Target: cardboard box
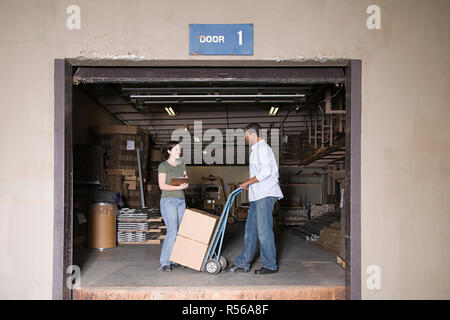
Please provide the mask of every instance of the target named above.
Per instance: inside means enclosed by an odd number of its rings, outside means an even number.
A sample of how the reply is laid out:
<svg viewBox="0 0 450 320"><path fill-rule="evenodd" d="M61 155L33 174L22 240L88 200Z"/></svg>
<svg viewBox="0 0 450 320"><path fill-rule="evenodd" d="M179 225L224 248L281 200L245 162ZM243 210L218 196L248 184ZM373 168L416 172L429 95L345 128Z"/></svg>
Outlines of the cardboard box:
<svg viewBox="0 0 450 320"><path fill-rule="evenodd" d="M159 185L155 184L147 184L147 190L148 194L153 195L161 195L161 191L159 187Z"/></svg>
<svg viewBox="0 0 450 320"><path fill-rule="evenodd" d="M135 181L128 180L124 180L124 184L127 184L128 186L128 190L137 190L137 183L136 179Z"/></svg>
<svg viewBox="0 0 450 320"><path fill-rule="evenodd" d="M190 268L195 270L200 271L208 249L208 245L191 239L186 238L180 235L178 235L175 242L170 258L171 261Z"/></svg>
<svg viewBox="0 0 450 320"><path fill-rule="evenodd" d="M219 217L197 209L189 208L185 210L183 218L178 231L178 235L180 235L186 238L205 244L209 244L214 232L219 219Z"/></svg>
<svg viewBox="0 0 450 320"><path fill-rule="evenodd" d="M117 176L107 175L106 178L106 185L111 189L122 194L124 193L123 186L123 181L121 176Z"/></svg>

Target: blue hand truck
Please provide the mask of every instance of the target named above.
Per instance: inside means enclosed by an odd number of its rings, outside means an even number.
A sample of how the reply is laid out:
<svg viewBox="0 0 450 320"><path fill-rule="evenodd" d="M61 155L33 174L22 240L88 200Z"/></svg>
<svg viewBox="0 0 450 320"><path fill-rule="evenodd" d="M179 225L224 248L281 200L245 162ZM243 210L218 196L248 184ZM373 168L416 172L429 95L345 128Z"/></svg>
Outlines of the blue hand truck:
<svg viewBox="0 0 450 320"><path fill-rule="evenodd" d="M216 274L225 269L227 265L227 261L224 257L220 256L226 227L229 214L231 208L236 197L239 193L243 191L243 188L238 188L231 193L228 197L226 203L224 207L210 243L208 249L207 253L203 262L201 270L211 274Z"/></svg>

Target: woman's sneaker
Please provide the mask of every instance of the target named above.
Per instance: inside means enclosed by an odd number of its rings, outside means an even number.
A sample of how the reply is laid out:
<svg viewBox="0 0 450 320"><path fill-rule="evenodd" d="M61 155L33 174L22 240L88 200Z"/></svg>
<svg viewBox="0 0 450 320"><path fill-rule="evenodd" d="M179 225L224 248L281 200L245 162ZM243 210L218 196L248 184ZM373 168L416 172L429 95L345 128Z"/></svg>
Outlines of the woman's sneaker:
<svg viewBox="0 0 450 320"><path fill-rule="evenodd" d="M227 269L225 269L229 272L241 273L245 273L249 272L249 269L245 269L237 266L233 264L232 266Z"/></svg>
<svg viewBox="0 0 450 320"><path fill-rule="evenodd" d="M159 270L166 272L171 272L172 270L171 266L164 266Z"/></svg>

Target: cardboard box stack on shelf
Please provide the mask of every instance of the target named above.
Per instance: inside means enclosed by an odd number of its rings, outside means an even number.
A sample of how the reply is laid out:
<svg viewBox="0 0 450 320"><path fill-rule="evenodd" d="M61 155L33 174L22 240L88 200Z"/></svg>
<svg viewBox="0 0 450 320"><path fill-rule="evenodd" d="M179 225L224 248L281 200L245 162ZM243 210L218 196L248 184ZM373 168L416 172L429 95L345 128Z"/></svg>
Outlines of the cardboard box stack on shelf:
<svg viewBox="0 0 450 320"><path fill-rule="evenodd" d="M147 183L146 190L146 203L147 207L154 208L160 208L161 191L158 184L158 167L161 162L165 160L163 156L162 147L158 147L154 146L149 152L150 157L149 165L150 163L149 172L149 179Z"/></svg>
<svg viewBox="0 0 450 320"><path fill-rule="evenodd" d="M148 132L136 126L106 125L108 126L95 126L91 127L91 131L95 138L94 139L96 145L101 146L105 149L105 161L106 183L108 189L121 193L124 201L130 207L141 207L141 202L139 184L139 172L137 156L137 149L140 149L140 158L144 189L145 191L146 178L148 174L147 166L149 151L149 137Z"/></svg>
<svg viewBox="0 0 450 320"><path fill-rule="evenodd" d="M149 183L148 185L147 183L147 188L146 203L147 207L152 208L160 208L161 191L159 188L158 184L153 184Z"/></svg>
<svg viewBox="0 0 450 320"><path fill-rule="evenodd" d="M171 261L198 271L200 271L208 249L211 240L218 222L219 217L200 210L190 208L185 210L184 216L179 228L175 244L170 259Z"/></svg>

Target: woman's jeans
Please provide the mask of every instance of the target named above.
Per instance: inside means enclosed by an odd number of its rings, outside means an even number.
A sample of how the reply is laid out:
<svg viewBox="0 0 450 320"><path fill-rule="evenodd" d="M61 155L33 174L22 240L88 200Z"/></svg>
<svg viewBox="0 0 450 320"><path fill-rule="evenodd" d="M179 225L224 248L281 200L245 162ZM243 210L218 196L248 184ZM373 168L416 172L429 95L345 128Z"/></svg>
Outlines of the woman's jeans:
<svg viewBox="0 0 450 320"><path fill-rule="evenodd" d="M266 197L259 200L250 202L247 219L245 227L244 246L241 255L236 260L234 264L239 267L248 270L253 259L258 240L260 244L260 256L264 267L273 270L277 270L275 242L273 228L273 218L272 213L274 205L277 200L277 197Z"/></svg>
<svg viewBox="0 0 450 320"><path fill-rule="evenodd" d="M161 198L160 203L160 207L161 213L165 223L167 230L165 238L163 244L160 259L161 268L165 266L170 266L171 262L169 259L176 239L177 233L183 217L186 207L185 198Z"/></svg>

